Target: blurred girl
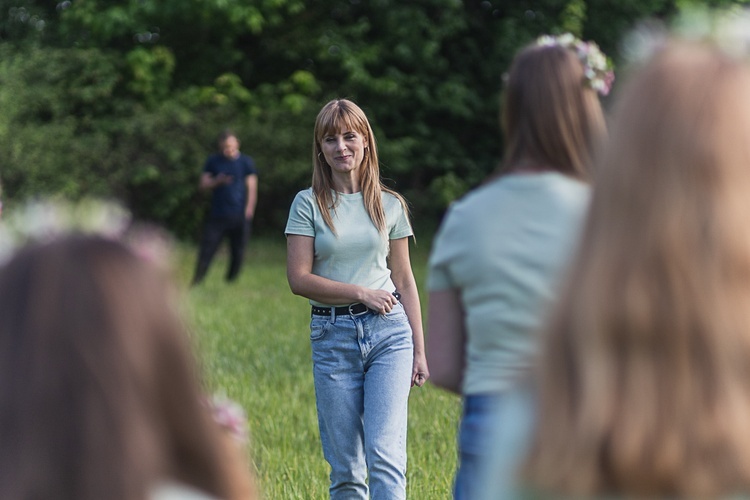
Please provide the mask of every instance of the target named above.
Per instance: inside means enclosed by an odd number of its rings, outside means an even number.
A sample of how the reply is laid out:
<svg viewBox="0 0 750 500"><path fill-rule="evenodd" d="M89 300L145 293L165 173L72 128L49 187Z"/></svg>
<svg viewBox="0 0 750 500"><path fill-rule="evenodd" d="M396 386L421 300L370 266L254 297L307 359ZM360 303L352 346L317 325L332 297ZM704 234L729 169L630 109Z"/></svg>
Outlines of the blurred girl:
<svg viewBox="0 0 750 500"><path fill-rule="evenodd" d="M545 343L536 371L536 393L518 393L500 413L486 498L518 498L522 493L551 498L633 497L652 498L716 498L750 491L750 271L750 66L707 43L674 41L667 43L627 85L618 100L610 142L600 161L595 190L582 244L560 299L544 332ZM526 454L520 477L515 473Z"/></svg>
<svg viewBox="0 0 750 500"><path fill-rule="evenodd" d="M505 160L501 172L450 208L435 239L430 261L427 351L434 384L464 396L464 409L459 431L459 466L453 491L456 499L471 498L476 490L476 470L485 457L491 411L529 365L537 344L535 334L545 307L554 295L558 276L578 238L579 226L588 204L592 152L605 133L605 124L596 88L606 94L612 78L603 55L594 44L586 44L568 35L558 38L544 37L520 51L511 67L504 95L502 121L506 149Z"/></svg>
<svg viewBox="0 0 750 500"><path fill-rule="evenodd" d="M204 405L186 333L176 311L172 287L160 269L135 254L123 244L103 237L76 234L57 237L50 242L28 244L0 269L0 470L0 497L7 499L51 498L68 500L194 498L254 499L252 481L237 451L228 446Z"/></svg>

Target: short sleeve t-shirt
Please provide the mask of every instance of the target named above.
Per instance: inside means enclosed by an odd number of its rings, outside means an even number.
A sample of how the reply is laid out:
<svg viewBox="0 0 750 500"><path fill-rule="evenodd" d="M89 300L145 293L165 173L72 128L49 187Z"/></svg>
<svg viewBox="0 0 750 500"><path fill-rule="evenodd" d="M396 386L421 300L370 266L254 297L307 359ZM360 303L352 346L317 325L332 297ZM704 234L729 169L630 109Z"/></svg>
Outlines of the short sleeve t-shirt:
<svg viewBox="0 0 750 500"><path fill-rule="evenodd" d="M246 177L257 174L257 170L253 159L247 155L241 154L235 159L228 158L221 154L212 154L205 162L203 172L215 176L221 173L231 176L233 180L230 184L219 186L213 190L211 202L210 216L216 218L244 216L247 199Z"/></svg>
<svg viewBox="0 0 750 500"><path fill-rule="evenodd" d="M319 210L312 188L298 192L291 206L285 234L314 237L314 251L313 274L335 281L359 285L368 288L395 291L387 264L389 240L410 237L413 233L407 214L399 200L389 193L383 192L382 198L386 219L386 235L381 234L372 222L365 208L362 193L346 194L339 192L337 205L331 212L336 234L327 226ZM337 306L346 304L324 304L311 300L312 305Z"/></svg>
<svg viewBox="0 0 750 500"><path fill-rule="evenodd" d="M545 316L545 309L554 297L558 280L578 240L580 224L588 206L589 189L586 184L555 172L537 174L507 175L479 188L451 206L435 238L429 260L428 289L434 291L453 289L458 291L464 311L467 340L463 394L497 393L506 390L529 365L536 348L536 332Z"/></svg>

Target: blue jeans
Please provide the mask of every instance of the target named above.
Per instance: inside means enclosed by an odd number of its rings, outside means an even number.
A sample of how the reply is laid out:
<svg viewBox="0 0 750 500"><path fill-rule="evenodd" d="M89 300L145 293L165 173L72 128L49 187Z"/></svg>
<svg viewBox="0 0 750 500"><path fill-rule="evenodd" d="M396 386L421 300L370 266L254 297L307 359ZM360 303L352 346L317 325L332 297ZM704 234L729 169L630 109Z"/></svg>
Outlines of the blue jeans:
<svg viewBox="0 0 750 500"><path fill-rule="evenodd" d="M319 426L324 456L331 468L330 499L368 499L368 489L372 499L404 499L406 495L406 446L408 399L410 390L413 359L412 332L402 305L398 303L388 315L380 315L369 312L356 316L349 315L313 316L311 320L311 335L313 368Z"/></svg>
<svg viewBox="0 0 750 500"><path fill-rule="evenodd" d="M496 418L496 409L499 404L501 396L496 394L465 395L462 419L459 426L459 464L454 483L454 500L468 500L476 497L478 492L474 490L478 481L479 475L488 456L490 438L493 428L497 425Z"/></svg>

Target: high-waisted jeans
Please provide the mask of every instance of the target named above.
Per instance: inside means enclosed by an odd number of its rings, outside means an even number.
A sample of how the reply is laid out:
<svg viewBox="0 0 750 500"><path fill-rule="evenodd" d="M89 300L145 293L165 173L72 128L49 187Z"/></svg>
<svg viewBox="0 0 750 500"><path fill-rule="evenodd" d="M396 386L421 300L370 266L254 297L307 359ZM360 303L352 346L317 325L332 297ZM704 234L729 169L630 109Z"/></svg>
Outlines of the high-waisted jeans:
<svg viewBox="0 0 750 500"><path fill-rule="evenodd" d="M454 500L470 500L477 496L476 486L482 466L487 461L490 450L489 446L492 430L497 425L496 418L497 409L503 397L499 394L481 394L464 396L463 413L459 427L458 445L459 451L459 465L454 482Z"/></svg>
<svg viewBox="0 0 750 500"><path fill-rule="evenodd" d="M324 455L331 468L330 481L330 495L332 499L368 499L368 488L372 499L394 500L405 498L407 417L413 358L412 332L402 305L398 303L389 314L381 315L369 312L356 316L349 315L311 316L311 336L313 367L319 427Z"/></svg>

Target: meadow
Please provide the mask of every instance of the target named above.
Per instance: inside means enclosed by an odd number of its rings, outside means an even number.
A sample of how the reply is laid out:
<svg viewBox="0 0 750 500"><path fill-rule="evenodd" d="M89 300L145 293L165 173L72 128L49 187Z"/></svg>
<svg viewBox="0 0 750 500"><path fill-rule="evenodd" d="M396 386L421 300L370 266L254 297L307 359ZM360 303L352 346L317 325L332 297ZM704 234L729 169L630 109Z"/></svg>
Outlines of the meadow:
<svg viewBox="0 0 750 500"><path fill-rule="evenodd" d="M202 368L206 386L209 391L226 395L241 404L247 413L251 437L248 450L260 488L265 499L321 499L327 497L329 471L320 447L314 398L309 337L310 310L306 299L291 294L286 279L285 261L286 255L284 236L277 238L253 238L248 245L245 267L239 281L229 285L222 281L227 259L223 249L214 261L205 281L199 287L187 288L195 258L195 249L187 246L179 247L176 253L178 280L185 285L184 310ZM427 383L423 388L412 388L409 406L407 496L416 499L450 499L452 479L456 464L456 426L460 413L460 399ZM421 295L423 314L426 314L427 294L424 288L428 245L423 239L411 248L414 271Z"/></svg>

